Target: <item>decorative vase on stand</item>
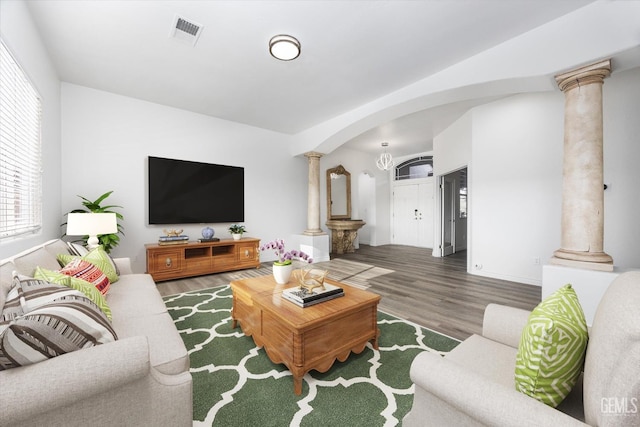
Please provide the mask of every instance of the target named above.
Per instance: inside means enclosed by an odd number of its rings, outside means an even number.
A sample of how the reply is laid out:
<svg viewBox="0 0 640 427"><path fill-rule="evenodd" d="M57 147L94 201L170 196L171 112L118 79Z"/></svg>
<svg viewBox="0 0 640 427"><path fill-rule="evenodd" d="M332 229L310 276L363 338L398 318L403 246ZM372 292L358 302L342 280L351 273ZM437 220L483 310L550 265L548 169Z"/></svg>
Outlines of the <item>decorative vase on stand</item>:
<svg viewBox="0 0 640 427"><path fill-rule="evenodd" d="M283 265L278 263L274 263L272 269L273 275L276 283L280 284L284 284L288 283L290 277L293 269L293 265L291 263Z"/></svg>
<svg viewBox="0 0 640 427"><path fill-rule="evenodd" d="M211 229L213 228L206 226L208 227L203 228L201 232L203 239L209 240L212 239L215 233L214 229Z"/></svg>

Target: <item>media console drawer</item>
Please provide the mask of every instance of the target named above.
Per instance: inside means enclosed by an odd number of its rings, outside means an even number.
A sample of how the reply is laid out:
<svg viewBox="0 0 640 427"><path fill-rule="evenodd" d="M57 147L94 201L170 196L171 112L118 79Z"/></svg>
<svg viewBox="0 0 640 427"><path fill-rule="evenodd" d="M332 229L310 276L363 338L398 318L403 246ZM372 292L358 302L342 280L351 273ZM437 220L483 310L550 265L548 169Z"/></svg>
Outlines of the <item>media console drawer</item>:
<svg viewBox="0 0 640 427"><path fill-rule="evenodd" d="M215 242L191 242L184 244L166 246L155 244L145 244L147 260L147 273L151 274L155 282L160 281L248 268L259 267L260 263L259 256L259 239L249 238L243 238L239 240L226 239Z"/></svg>
<svg viewBox="0 0 640 427"><path fill-rule="evenodd" d="M168 250L167 248L162 250L154 251L147 258L148 264L147 269L155 272L164 273L178 272L182 270L182 263L183 257L181 251L176 249Z"/></svg>

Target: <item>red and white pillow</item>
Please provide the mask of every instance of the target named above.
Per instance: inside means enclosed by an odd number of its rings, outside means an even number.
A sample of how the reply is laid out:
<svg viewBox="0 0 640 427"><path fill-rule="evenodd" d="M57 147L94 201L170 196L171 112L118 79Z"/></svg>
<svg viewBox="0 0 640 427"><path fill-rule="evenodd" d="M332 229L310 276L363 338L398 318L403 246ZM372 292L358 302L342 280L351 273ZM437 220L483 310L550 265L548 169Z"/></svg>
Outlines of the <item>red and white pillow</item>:
<svg viewBox="0 0 640 427"><path fill-rule="evenodd" d="M111 283L105 273L96 266L86 261L78 258L72 260L61 269L60 272L69 276L79 278L91 283L99 290L102 295L106 295L110 287Z"/></svg>

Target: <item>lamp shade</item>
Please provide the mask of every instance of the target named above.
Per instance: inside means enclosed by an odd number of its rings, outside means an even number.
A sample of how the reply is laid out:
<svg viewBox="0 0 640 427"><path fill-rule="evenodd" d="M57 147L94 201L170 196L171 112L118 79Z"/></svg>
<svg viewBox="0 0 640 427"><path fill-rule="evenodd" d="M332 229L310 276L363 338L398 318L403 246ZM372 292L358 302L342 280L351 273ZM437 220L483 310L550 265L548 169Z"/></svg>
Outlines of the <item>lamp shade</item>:
<svg viewBox="0 0 640 427"><path fill-rule="evenodd" d="M97 236L100 235L118 233L116 213L69 213L67 217L67 224L66 235L88 235L89 239L87 243L90 248L98 245L98 241Z"/></svg>

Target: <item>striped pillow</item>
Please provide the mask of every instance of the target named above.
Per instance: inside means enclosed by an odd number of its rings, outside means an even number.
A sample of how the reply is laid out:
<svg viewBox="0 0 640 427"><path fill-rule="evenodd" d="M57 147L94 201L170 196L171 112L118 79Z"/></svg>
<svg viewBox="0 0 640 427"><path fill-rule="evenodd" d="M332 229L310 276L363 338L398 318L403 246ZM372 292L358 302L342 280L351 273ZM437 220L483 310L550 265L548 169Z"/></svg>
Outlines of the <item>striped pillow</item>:
<svg viewBox="0 0 640 427"><path fill-rule="evenodd" d="M98 289L102 295L106 295L109 289L111 283L103 271L93 264L79 258L73 260L60 270L60 272L66 275L82 279L93 284Z"/></svg>
<svg viewBox="0 0 640 427"><path fill-rule="evenodd" d="M82 256L86 255L89 251L86 247L80 244L72 242L66 242L68 249L68 250L71 255L78 256Z"/></svg>
<svg viewBox="0 0 640 427"><path fill-rule="evenodd" d="M21 290L20 286L13 286L10 290L6 297L5 304L0 315L0 333L3 329L3 324L6 328L9 322L24 314L24 311L20 299L21 294Z"/></svg>
<svg viewBox="0 0 640 427"><path fill-rule="evenodd" d="M13 271L13 288L10 294L13 292L16 294L23 313L24 314L52 301L54 299L77 292L72 289L55 284L49 283L48 281L25 276Z"/></svg>
<svg viewBox="0 0 640 427"><path fill-rule="evenodd" d="M583 367L588 339L588 332L585 318L577 296L569 283L558 290L544 300L531 312L528 322L523 331L516 358L515 379L516 389L554 408L566 397L575 385Z"/></svg>
<svg viewBox="0 0 640 427"><path fill-rule="evenodd" d="M30 309L22 315L6 323L0 323L0 370L36 363L63 354L116 340L117 336L105 314L81 292L40 280L17 277L13 280L20 286L17 297L23 300Z"/></svg>

